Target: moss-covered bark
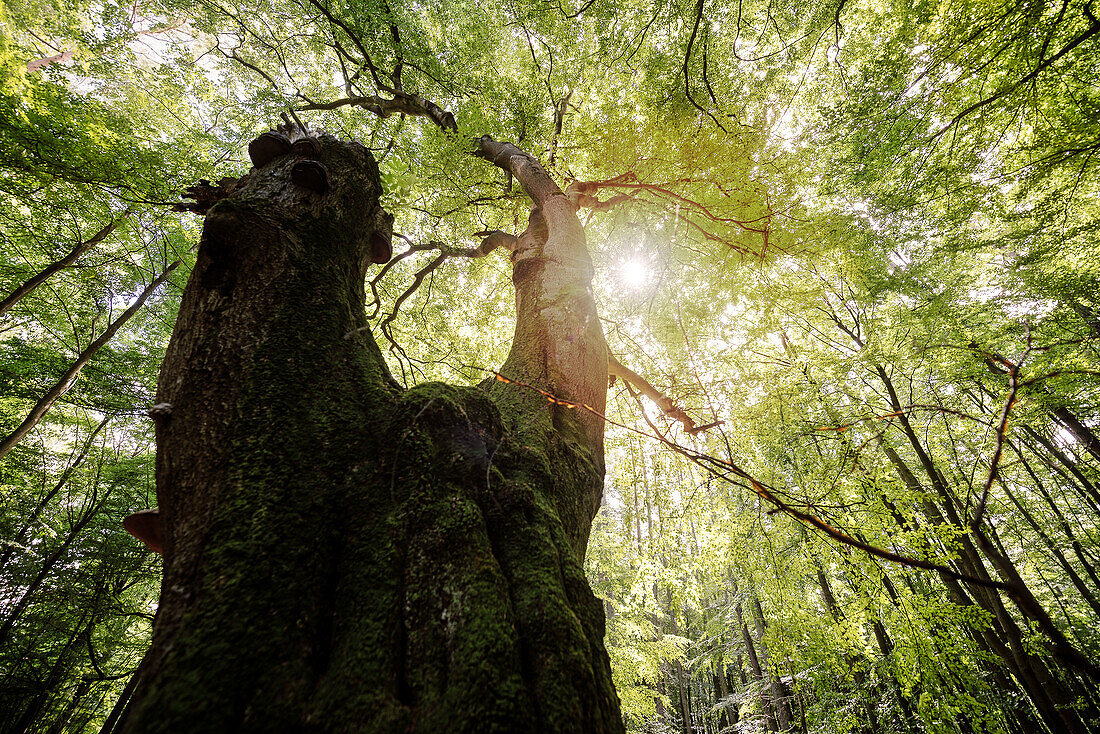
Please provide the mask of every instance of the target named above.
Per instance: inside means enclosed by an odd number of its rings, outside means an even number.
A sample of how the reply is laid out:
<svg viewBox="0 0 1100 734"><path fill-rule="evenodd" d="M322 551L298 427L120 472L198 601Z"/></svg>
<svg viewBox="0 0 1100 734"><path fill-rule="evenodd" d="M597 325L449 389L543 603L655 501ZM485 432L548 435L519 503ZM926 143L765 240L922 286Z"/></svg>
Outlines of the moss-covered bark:
<svg viewBox="0 0 1100 734"><path fill-rule="evenodd" d="M158 401L172 405L158 425L158 494L165 533L165 571L152 654L122 727L125 732L557 732L606 732L622 730L603 641L604 615L582 572L584 547L603 483L602 425L594 414L552 405L540 394L498 381L467 389L428 383L405 392L393 381L365 324L363 282L372 240L389 236L375 162L359 145L322 137L318 158L328 169L331 189L319 195L291 183L292 154L254 171L243 188L211 210L160 378ZM503 373L602 409L603 397L590 395L605 379L605 349L588 288L589 269L549 261L540 248L550 239L545 227L531 227L516 275L520 312L516 345Z"/></svg>

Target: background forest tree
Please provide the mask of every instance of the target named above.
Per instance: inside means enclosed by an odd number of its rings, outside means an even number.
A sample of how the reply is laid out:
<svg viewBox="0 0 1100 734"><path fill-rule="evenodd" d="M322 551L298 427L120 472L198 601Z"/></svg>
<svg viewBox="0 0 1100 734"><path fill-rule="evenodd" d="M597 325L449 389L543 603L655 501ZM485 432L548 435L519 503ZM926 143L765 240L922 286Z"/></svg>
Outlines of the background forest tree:
<svg viewBox="0 0 1100 734"><path fill-rule="evenodd" d="M587 554L589 576L608 613L607 642L628 731L1083 732L1097 725L1100 595L1100 440L1096 439L1100 303L1096 154L1100 147L1100 25L1091 2L604 2L248 2L40 3L4 4L0 24L0 504L0 732L97 731L106 721L147 647L159 576L158 559L120 529L125 514L154 504L152 425L145 415L197 239L198 219L170 211L185 186L247 172L246 143L291 110L305 123L371 146L381 165L399 260L371 274L372 326L395 372L409 385L431 379L473 384L502 362L512 330L511 272L503 257L460 257L483 230L521 230L529 204L512 180L469 154L475 135L514 141L540 158L555 178L603 202L582 212L597 273L596 295L611 351L701 424L723 423L697 435L619 381L608 391L608 485ZM921 570L830 538L810 517L857 542L939 567ZM432 123L400 93L431 101L454 116L457 134Z"/></svg>

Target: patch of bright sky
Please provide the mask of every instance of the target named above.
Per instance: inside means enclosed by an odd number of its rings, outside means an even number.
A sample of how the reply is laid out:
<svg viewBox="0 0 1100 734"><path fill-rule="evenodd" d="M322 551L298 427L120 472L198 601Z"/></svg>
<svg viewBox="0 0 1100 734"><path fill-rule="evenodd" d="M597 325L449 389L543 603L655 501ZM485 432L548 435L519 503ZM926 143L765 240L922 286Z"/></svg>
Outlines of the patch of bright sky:
<svg viewBox="0 0 1100 734"><path fill-rule="evenodd" d="M889 258L893 265L904 270L912 264L912 257L910 252L899 247L892 250L889 254Z"/></svg>
<svg viewBox="0 0 1100 734"><path fill-rule="evenodd" d="M864 201L851 202L841 207L843 211L853 214L868 222L873 230L877 232L882 231L882 226L869 212L869 204Z"/></svg>
<svg viewBox="0 0 1100 734"><path fill-rule="evenodd" d="M1008 301L1001 304L1005 313L1012 318L1037 317L1047 316L1054 311L1057 306L1057 302L1052 300L1038 299L1015 299L999 285L990 285L971 289L967 292L967 296L970 300L981 303Z"/></svg>

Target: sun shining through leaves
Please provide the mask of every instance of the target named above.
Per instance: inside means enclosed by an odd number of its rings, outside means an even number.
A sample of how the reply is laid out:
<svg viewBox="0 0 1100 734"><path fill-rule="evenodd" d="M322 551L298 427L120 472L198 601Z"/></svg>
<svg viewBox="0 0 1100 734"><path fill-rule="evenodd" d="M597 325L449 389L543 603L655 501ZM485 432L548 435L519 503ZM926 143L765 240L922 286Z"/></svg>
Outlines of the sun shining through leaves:
<svg viewBox="0 0 1100 734"><path fill-rule="evenodd" d="M648 284L651 278L652 273L649 265L645 260L635 257L623 262L619 268L619 280L626 289L636 290Z"/></svg>

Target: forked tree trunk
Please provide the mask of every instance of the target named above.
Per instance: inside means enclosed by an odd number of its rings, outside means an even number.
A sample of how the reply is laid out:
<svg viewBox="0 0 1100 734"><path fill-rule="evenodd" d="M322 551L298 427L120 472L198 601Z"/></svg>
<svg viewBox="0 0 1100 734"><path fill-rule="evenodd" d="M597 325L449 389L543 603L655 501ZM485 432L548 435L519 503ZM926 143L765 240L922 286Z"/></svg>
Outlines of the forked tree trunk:
<svg viewBox="0 0 1100 734"><path fill-rule="evenodd" d="M489 141L512 156L496 164L521 168L538 209L514 250L518 321L515 344L501 374L594 410L566 407L529 388L494 380L469 389L429 383L404 391L392 379L365 322L363 282L372 242L389 238L389 218L379 206L379 170L365 147L322 136L315 158L327 167L329 188L323 195L295 187L292 171L303 158L287 154L256 170L243 187L211 209L159 382L157 403L169 403L158 420L157 493L165 529L164 576L151 656L120 729L127 732L620 732L622 726L603 641L604 611L583 576L582 558L602 487L606 349L589 289L591 274L581 228L563 195L528 184L541 173L505 145Z"/></svg>

